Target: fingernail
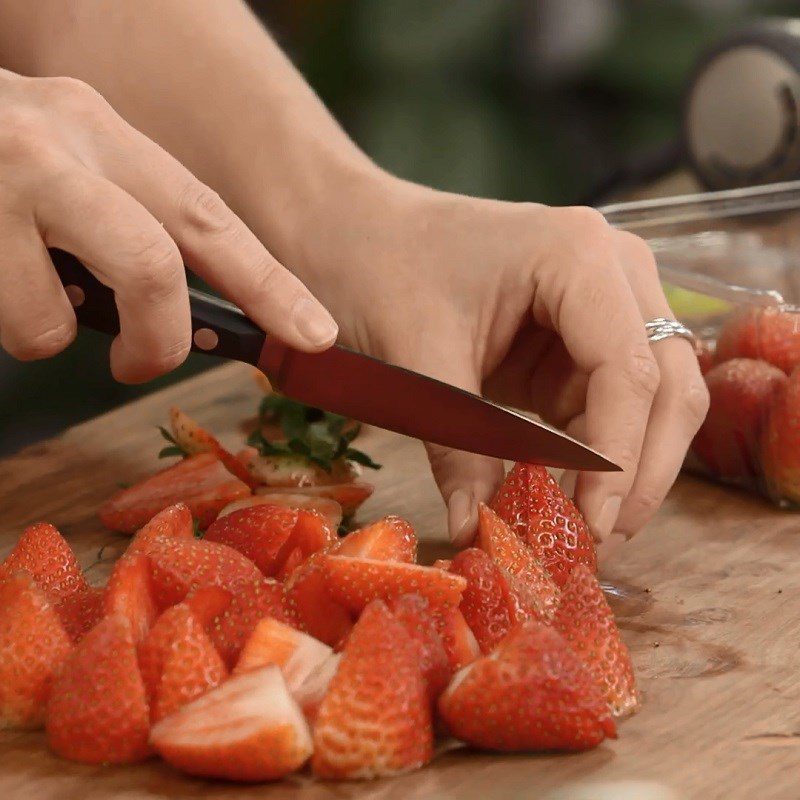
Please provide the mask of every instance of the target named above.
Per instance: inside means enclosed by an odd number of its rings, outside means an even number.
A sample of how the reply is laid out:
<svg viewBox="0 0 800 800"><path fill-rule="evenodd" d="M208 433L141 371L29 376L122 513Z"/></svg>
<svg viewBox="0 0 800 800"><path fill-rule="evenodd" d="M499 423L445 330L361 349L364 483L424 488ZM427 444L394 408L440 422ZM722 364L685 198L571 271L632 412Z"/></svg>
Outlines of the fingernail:
<svg viewBox="0 0 800 800"><path fill-rule="evenodd" d="M302 337L315 346L319 346L332 343L338 334L338 326L329 313L319 304L307 298L301 298L294 303L293 314L293 320L296 328Z"/></svg>
<svg viewBox="0 0 800 800"><path fill-rule="evenodd" d="M615 523L619 515L622 499L620 496L614 496L607 498L594 521L589 523L591 531L596 540L603 542L612 532Z"/></svg>
<svg viewBox="0 0 800 800"><path fill-rule="evenodd" d="M448 504L448 523L449 537L452 542L457 542L473 531L477 523L474 499L471 493L463 489L457 489L451 494Z"/></svg>

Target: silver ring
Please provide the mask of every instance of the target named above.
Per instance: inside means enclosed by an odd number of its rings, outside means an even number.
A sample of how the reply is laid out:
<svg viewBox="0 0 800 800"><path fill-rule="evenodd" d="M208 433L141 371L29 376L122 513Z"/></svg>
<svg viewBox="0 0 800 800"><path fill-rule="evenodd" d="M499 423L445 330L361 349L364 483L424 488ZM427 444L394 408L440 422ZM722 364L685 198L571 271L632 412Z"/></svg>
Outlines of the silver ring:
<svg viewBox="0 0 800 800"><path fill-rule="evenodd" d="M691 330L677 320L666 318L656 318L645 323L645 328L648 340L652 343L660 341L672 337L677 337L685 339L696 346L697 339Z"/></svg>

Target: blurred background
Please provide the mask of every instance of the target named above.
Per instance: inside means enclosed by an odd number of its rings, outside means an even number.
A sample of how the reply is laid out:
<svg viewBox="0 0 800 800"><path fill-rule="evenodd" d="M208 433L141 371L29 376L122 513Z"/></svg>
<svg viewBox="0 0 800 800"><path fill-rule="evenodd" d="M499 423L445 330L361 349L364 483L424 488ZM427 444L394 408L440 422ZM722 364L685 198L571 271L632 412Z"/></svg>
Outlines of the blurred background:
<svg viewBox="0 0 800 800"><path fill-rule="evenodd" d="M688 72L702 49L755 15L800 15L800 2L731 0L255 0L251 4L354 139L381 165L400 176L448 190L513 200L534 200L552 204L571 204L596 200L595 188L636 154L658 163L678 128L680 103ZM0 352L0 453L9 452L169 383L214 365L211 359L194 356L177 373L142 387L125 387L112 382L107 363L108 339L82 331L77 342L62 355L45 363L18 364ZM685 180L673 176L652 186L633 186L633 193L662 194L687 190Z"/></svg>

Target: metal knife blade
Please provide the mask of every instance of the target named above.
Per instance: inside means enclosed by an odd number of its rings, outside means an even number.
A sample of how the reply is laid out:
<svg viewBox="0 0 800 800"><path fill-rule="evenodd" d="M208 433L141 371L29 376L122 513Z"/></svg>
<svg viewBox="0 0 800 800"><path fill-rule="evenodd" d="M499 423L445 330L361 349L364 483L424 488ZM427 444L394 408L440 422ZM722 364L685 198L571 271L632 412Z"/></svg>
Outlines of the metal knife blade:
<svg viewBox="0 0 800 800"><path fill-rule="evenodd" d="M460 450L506 459L569 469L596 471L620 471L619 467L601 454L559 430L478 396L432 378L339 346L317 354L308 354L290 349L268 336L257 364L278 391L293 399L373 425L415 438Z"/></svg>

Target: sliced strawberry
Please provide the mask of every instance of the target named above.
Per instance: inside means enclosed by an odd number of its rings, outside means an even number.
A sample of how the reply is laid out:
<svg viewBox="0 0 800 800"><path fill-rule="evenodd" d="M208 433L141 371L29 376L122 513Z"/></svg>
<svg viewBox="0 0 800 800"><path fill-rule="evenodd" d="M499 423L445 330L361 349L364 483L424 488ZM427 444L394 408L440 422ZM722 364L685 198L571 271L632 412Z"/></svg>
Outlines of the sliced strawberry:
<svg viewBox="0 0 800 800"><path fill-rule="evenodd" d="M606 737L616 738L615 726L602 696L589 671L559 634L542 623L532 621L518 625L491 655L483 657L458 672L439 700L439 711L452 734L470 744L492 750L509 751L562 750L572 751L588 749L597 745Z"/></svg>
<svg viewBox="0 0 800 800"><path fill-rule="evenodd" d="M294 487L290 490L295 494L321 500L326 499L337 502L341 508L344 516L349 517L356 513L359 508L374 492L375 486L367 482L353 480L349 481L312 486L302 486ZM258 490L260 494L264 490Z"/></svg>
<svg viewBox="0 0 800 800"><path fill-rule="evenodd" d="M277 666L272 665L236 676L158 723L152 728L151 739L153 747L164 760L176 768L191 775L254 782L278 779L300 768L311 755L312 747L311 734L301 710L292 697Z"/></svg>
<svg viewBox="0 0 800 800"><path fill-rule="evenodd" d="M56 610L63 625L73 642L78 642L101 620L104 614L104 605L105 589L88 586L84 589L73 593L63 598L56 606Z"/></svg>
<svg viewBox="0 0 800 800"><path fill-rule="evenodd" d="M413 528L407 521L395 516L388 516L350 533L340 540L334 551L336 555L413 563L417 561L417 538Z"/></svg>
<svg viewBox="0 0 800 800"><path fill-rule="evenodd" d="M417 661L426 683L429 699L434 703L448 683L452 673L450 662L441 637L438 624L427 600L419 595L404 595L387 599L386 604L395 619L403 625L417 650Z"/></svg>
<svg viewBox="0 0 800 800"><path fill-rule="evenodd" d="M148 756L149 712L144 686L137 663L133 633L127 619L120 615L112 615L102 620L86 635L67 660L53 685L46 713L47 743L57 755L71 760L94 764L118 764L138 762Z"/></svg>
<svg viewBox="0 0 800 800"><path fill-rule="evenodd" d="M327 521L332 530L336 531L340 526L343 516L342 507L334 500L327 498L301 494L296 494L291 490L282 491L278 490L270 490L268 494L258 494L232 502L220 511L219 518L240 509L265 504L295 509L304 509L316 511L322 515Z"/></svg>
<svg viewBox="0 0 800 800"><path fill-rule="evenodd" d="M466 583L465 578L430 567L391 561L384 561L327 554L322 560L327 590L332 600L357 615L373 600L394 597L404 594L417 594L426 598L433 608L458 605Z"/></svg>
<svg viewBox="0 0 800 800"><path fill-rule="evenodd" d="M126 550L126 555L147 554L151 543L159 538L178 539L194 539L192 513L184 503L178 503L162 510L149 520L134 536Z"/></svg>
<svg viewBox="0 0 800 800"><path fill-rule="evenodd" d="M115 565L106 588L104 600L104 615L120 614L128 618L136 643L142 641L157 617L158 611L154 597L150 560L145 554L124 555Z"/></svg>
<svg viewBox="0 0 800 800"><path fill-rule="evenodd" d="M447 571L449 571L452 563L452 559L436 559L432 565L433 567Z"/></svg>
<svg viewBox="0 0 800 800"><path fill-rule="evenodd" d="M459 608L455 607L447 607L439 610L435 617L437 626L448 657L451 674L477 659L481 656L481 651L475 636Z"/></svg>
<svg viewBox="0 0 800 800"><path fill-rule="evenodd" d="M163 609L180 602L191 592L204 586L218 586L234 594L263 581L264 577L253 562L235 550L223 544L201 540L162 539L153 542L149 548L149 557L151 561L154 596L159 607Z"/></svg>
<svg viewBox="0 0 800 800"><path fill-rule="evenodd" d="M228 676L228 670L199 621L190 613L177 619L176 634L161 657L162 668L151 708L151 719L157 721L173 713L188 703L219 685Z"/></svg>
<svg viewBox="0 0 800 800"><path fill-rule="evenodd" d="M294 547L288 554L276 577L278 580L285 581L306 561L306 557L303 551L300 547Z"/></svg>
<svg viewBox="0 0 800 800"><path fill-rule="evenodd" d="M220 444L214 436L177 407L171 407L170 412L170 424L173 436L178 445L188 454L213 453L231 474L247 485L254 487L258 484L253 478L250 472L242 462Z"/></svg>
<svg viewBox="0 0 800 800"><path fill-rule="evenodd" d="M508 584L502 573L486 552L476 548L470 548L457 554L452 561L450 571L463 576L466 580L467 584L459 607L476 638L482 652L487 654L507 634L516 620L514 613L515 609Z"/></svg>
<svg viewBox="0 0 800 800"><path fill-rule="evenodd" d="M0 580L0 728L38 728L43 724L46 705L53 679L72 650L72 643L47 595L34 581L29 572L19 570Z"/></svg>
<svg viewBox="0 0 800 800"><path fill-rule="evenodd" d="M341 658L341 653L332 653L313 671L293 693L294 697L308 720L313 723L317 718L320 706L329 689L331 682L337 671Z"/></svg>
<svg viewBox="0 0 800 800"><path fill-rule="evenodd" d="M314 671L333 654L332 649L320 641L273 618L265 618L259 622L246 642L233 673L238 674L262 667L268 664L275 664L280 667L290 692L296 697L298 690Z"/></svg>
<svg viewBox="0 0 800 800"><path fill-rule="evenodd" d="M281 566L276 564L276 559L297 525L298 513L296 509L261 504L235 511L219 518L209 526L204 537L206 541L218 542L233 548L253 561L265 576L274 576Z"/></svg>
<svg viewBox="0 0 800 800"><path fill-rule="evenodd" d="M279 571L284 572L284 567L289 556L295 549L299 549L304 559L308 558L316 552L330 550L338 541L335 531L328 524L324 517L316 512L300 508L297 512L297 522L290 536L276 557L276 562L279 566Z"/></svg>
<svg viewBox="0 0 800 800"><path fill-rule="evenodd" d="M255 448L246 448L238 453L237 457L246 467L254 479L260 484L267 487L293 489L344 484L354 482L359 472L354 465L342 459L335 460L328 471L301 455L275 455L261 456ZM338 499L332 495L322 495Z"/></svg>
<svg viewBox="0 0 800 800"><path fill-rule="evenodd" d="M185 503L203 530L214 520L221 509L235 500L250 495L250 489L246 484L232 476L216 456L211 453L201 453L184 459L125 489L112 496L100 509L99 516L102 523L111 530L132 534L144 525L161 510L177 503Z"/></svg>
<svg viewBox="0 0 800 800"><path fill-rule="evenodd" d="M432 758L433 732L425 683L417 661L418 652L402 624L395 619L384 604L378 601L366 608L350 637L337 671L319 710L314 729L314 751L312 762L314 773L320 777L338 779L369 778L393 775L421 767Z"/></svg>
<svg viewBox="0 0 800 800"><path fill-rule="evenodd" d="M487 506L481 503L479 510L478 544L497 566L506 582L511 600L512 621L531 619L550 620L554 614L558 603L559 590L531 549L512 532L508 525Z"/></svg>
<svg viewBox="0 0 800 800"><path fill-rule="evenodd" d="M243 648L259 621L268 616L288 624L294 620L284 597L283 585L272 579L260 576L234 593L230 604L209 631L211 638L227 665L232 668L235 664Z"/></svg>
<svg viewBox="0 0 800 800"><path fill-rule="evenodd" d="M553 624L587 666L601 689L614 716L626 715L635 711L638 705L638 699L630 653L622 640L611 610L596 577L582 564L573 570L563 590L561 602Z"/></svg>
<svg viewBox="0 0 800 800"><path fill-rule="evenodd" d="M319 553L312 556L305 562L288 578L285 588L285 595L290 611L296 619L301 629L328 645L334 646L348 634L353 624L350 613L342 606L332 600L327 591L324 565L325 553Z"/></svg>
<svg viewBox="0 0 800 800"><path fill-rule="evenodd" d="M24 530L15 546L0 566L0 580L19 570L27 571L55 604L74 592L85 590L87 585L78 561L69 545L56 528L48 523L35 523Z"/></svg>
<svg viewBox="0 0 800 800"><path fill-rule="evenodd" d="M597 569L596 553L592 537L578 509L544 467L521 463L517 463L509 473L491 504L492 508L534 552L556 584L562 587L575 563L583 563L594 573Z"/></svg>

